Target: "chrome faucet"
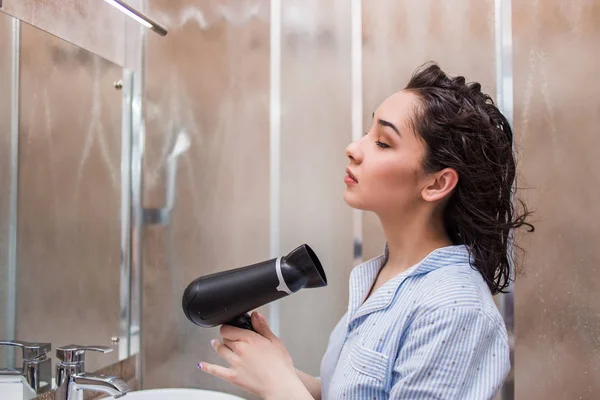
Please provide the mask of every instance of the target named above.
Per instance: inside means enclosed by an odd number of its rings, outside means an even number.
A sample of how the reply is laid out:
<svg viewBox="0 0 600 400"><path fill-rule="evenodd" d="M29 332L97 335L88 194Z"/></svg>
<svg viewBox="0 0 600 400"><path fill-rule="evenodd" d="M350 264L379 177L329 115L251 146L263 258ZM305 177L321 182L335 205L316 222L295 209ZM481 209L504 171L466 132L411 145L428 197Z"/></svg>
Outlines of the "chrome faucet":
<svg viewBox="0 0 600 400"><path fill-rule="evenodd" d="M57 348L56 353L57 360L56 371L56 385L55 400L83 400L83 391L96 391L108 394L116 398L121 397L131 390L127 383L117 377L94 374L85 372L85 351L95 351L103 353L113 352L112 348L104 346L91 346L69 345Z"/></svg>
<svg viewBox="0 0 600 400"><path fill-rule="evenodd" d="M36 343L13 340L12 341L0 340L0 346L10 346L19 347L22 351L22 368L8 368L0 369L0 376L5 377L13 376L20 378L21 382L25 384L26 398L31 398L48 391L52 388L51 365L51 361L47 354L51 349L51 343Z"/></svg>

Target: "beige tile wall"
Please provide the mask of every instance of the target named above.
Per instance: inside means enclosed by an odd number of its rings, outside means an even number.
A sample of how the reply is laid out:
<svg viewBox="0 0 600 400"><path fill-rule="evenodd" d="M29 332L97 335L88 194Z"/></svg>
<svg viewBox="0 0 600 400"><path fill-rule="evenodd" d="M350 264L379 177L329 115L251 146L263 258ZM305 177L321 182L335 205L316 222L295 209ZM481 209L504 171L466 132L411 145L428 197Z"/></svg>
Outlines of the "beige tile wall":
<svg viewBox="0 0 600 400"><path fill-rule="evenodd" d="M600 137L597 132L600 121L600 87L597 83L598 67L597 39L600 34L600 1L537 1L513 0L515 123L516 139L521 152L520 161L521 180L519 186L528 188L521 192L535 212L536 232L519 241L526 251L524 274L516 283L516 394L518 399L595 399L600 397L599 367L600 363L600 305L598 298L600 279L598 268L600 257L598 221L600 217L600 180L597 172L600 167Z"/></svg>

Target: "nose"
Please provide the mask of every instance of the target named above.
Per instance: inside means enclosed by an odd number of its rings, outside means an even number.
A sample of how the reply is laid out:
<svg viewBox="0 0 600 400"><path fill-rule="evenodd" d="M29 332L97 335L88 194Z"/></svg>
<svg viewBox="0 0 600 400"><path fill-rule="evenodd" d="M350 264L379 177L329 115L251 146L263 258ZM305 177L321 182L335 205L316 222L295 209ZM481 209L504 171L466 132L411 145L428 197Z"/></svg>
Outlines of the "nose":
<svg viewBox="0 0 600 400"><path fill-rule="evenodd" d="M360 163L362 162L363 154L360 146L361 140L363 138L356 140L348 145L346 149L346 156L352 161L356 163Z"/></svg>

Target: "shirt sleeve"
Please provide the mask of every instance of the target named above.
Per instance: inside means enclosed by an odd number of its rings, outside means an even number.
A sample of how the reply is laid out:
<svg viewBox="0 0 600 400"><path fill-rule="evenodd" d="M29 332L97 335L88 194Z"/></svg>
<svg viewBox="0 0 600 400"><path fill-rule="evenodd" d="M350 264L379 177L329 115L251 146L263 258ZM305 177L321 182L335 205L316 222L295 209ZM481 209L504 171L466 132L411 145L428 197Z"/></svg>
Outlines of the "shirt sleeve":
<svg viewBox="0 0 600 400"><path fill-rule="evenodd" d="M394 365L393 382L390 399L409 399L413 400L430 399L478 399L492 399L503 383L510 370L509 348L504 325L493 322L480 308L456 306L438 309L416 320L405 334Z"/></svg>

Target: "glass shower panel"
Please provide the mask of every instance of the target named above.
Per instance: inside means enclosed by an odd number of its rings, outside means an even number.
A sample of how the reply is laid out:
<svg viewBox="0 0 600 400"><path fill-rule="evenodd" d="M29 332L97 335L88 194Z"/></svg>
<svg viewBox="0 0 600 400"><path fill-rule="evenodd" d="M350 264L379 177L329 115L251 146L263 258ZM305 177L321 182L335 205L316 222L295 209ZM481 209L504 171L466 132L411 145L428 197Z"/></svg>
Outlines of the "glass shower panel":
<svg viewBox="0 0 600 400"><path fill-rule="evenodd" d="M146 226L144 234L144 276L142 336L143 344L143 387L195 387L232 392L247 397L246 393L219 379L200 373L195 365L200 361L222 363L210 345L210 340L218 336L218 330L198 327L186 319L181 307L181 297L186 286L194 279L203 275L269 259L269 2L256 0L240 2L220 1L152 1L147 11L170 27L168 36L149 35L146 57L145 102L146 143L144 166L144 207L165 207L166 160L179 134L188 135L191 147L178 158L174 207L168 226Z"/></svg>
<svg viewBox="0 0 600 400"><path fill-rule="evenodd" d="M345 148L352 141L351 87L351 2L344 0L327 1L311 0L282 0L281 5L281 144L280 155L281 191L280 248L283 255L302 243L310 244L320 258L328 278L328 287L304 290L282 300L279 307L280 335L299 369L318 376L321 359L325 351L331 330L347 310L349 274L353 266L353 210L343 201L345 168L347 163Z"/></svg>
<svg viewBox="0 0 600 400"><path fill-rule="evenodd" d="M11 167L13 136L12 127L13 119L12 115L13 57L13 37L12 32L14 19L0 11L0 185L3 189L0 195L0 338L5 339L12 339L14 334L14 280L14 265L9 254L10 245L11 201L11 184L14 171ZM9 350L5 348L0 348L0 366L9 366L8 354Z"/></svg>
<svg viewBox="0 0 600 400"><path fill-rule="evenodd" d="M558 0L535 1L513 0L515 124L516 142L521 151L519 194L534 212L535 234L519 236L520 245L525 248L523 276L515 283L516 363L516 399L600 399L600 303L597 296L600 291L600 233L598 222L600 218L600 134L600 86L597 82L599 59L597 39L600 35L600 2L580 0L565 2Z"/></svg>
<svg viewBox="0 0 600 400"><path fill-rule="evenodd" d="M30 25L21 23L20 71L19 168L17 311L16 337L23 341L51 341L53 348L70 343L83 344L111 345L111 337L119 335L120 251L120 188L122 96L113 83L122 78L122 68ZM91 370L115 362L118 357L118 350L106 355L89 355L86 367Z"/></svg>

